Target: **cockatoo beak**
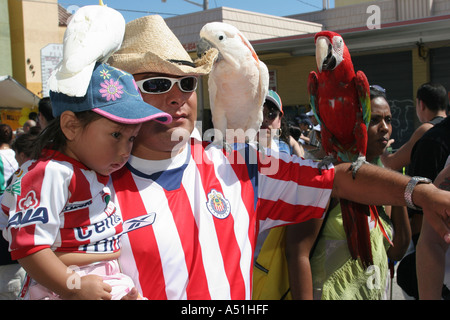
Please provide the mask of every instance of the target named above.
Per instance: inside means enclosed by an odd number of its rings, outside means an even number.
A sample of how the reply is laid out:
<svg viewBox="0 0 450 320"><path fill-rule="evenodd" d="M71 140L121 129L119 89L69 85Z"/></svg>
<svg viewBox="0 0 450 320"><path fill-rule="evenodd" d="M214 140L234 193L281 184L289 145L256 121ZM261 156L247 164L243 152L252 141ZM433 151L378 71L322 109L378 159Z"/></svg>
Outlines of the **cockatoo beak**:
<svg viewBox="0 0 450 320"><path fill-rule="evenodd" d="M214 46L212 43L204 38L201 38L197 43L197 55L198 57L202 57L204 53Z"/></svg>

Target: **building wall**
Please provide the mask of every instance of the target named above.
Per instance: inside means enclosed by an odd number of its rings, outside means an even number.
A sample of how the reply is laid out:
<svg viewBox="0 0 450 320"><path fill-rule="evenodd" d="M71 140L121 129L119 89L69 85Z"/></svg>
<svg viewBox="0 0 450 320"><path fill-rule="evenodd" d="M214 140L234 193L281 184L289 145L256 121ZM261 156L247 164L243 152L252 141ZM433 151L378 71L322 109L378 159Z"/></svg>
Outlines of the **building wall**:
<svg viewBox="0 0 450 320"><path fill-rule="evenodd" d="M413 89L412 87L413 93L413 99L420 85L429 81L430 81L430 61L429 57L425 58L425 59L420 57L418 48L412 49L412 61L413 77L412 81Z"/></svg>
<svg viewBox="0 0 450 320"><path fill-rule="evenodd" d="M187 51L195 51L197 43L199 39L199 33L202 27L207 23L215 21L224 22L232 25L239 29L250 41L310 33L318 32L322 29L321 25L317 23L308 21L302 21L298 19L292 19L231 8L223 7L217 8L169 18L165 19L166 23L176 35Z"/></svg>
<svg viewBox="0 0 450 320"><path fill-rule="evenodd" d="M366 2L370 2L373 0L335 0L335 7L339 7L351 5L360 4Z"/></svg>
<svg viewBox="0 0 450 320"><path fill-rule="evenodd" d="M61 43L60 31L58 25L58 9L57 0L48 0L44 2L24 1L8 0L11 35L12 67L13 72L12 76L36 95L41 96L42 86L41 61L40 50L47 45L51 43Z"/></svg>
<svg viewBox="0 0 450 320"><path fill-rule="evenodd" d="M12 75L12 65L10 33L9 19L8 8L8 0L0 0L0 57L1 55L0 64L0 76L5 75Z"/></svg>
<svg viewBox="0 0 450 320"><path fill-rule="evenodd" d="M21 1L8 0L8 9L10 25L10 37L12 60L12 76L19 82L23 85L27 87L26 81L25 68L24 69L25 61L25 41L23 33L23 21L22 8L23 2Z"/></svg>
<svg viewBox="0 0 450 320"><path fill-rule="evenodd" d="M340 30L366 26L369 18L375 13L367 8L371 5L375 5L379 7L381 28L385 24L401 21L424 18L430 16L450 14L450 1L446 0L389 0L367 1L362 0L358 1L336 1L335 8L328 10L324 10L289 16L291 18L315 22L323 24L325 29L334 30Z"/></svg>
<svg viewBox="0 0 450 320"><path fill-rule="evenodd" d="M276 89L282 99L284 106L309 106L309 100L307 92L307 83L309 72L316 69L315 57L309 56L305 56L303 57L293 57L289 59L282 58L280 59L266 59L265 62L268 66L269 70L276 72Z"/></svg>

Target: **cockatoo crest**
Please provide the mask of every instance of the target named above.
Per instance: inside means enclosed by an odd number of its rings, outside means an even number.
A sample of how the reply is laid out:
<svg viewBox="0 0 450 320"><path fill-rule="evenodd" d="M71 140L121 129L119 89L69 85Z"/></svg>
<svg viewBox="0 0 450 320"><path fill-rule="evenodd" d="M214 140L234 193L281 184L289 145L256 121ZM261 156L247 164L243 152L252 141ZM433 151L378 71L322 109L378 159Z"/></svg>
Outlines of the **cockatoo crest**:
<svg viewBox="0 0 450 320"><path fill-rule="evenodd" d="M125 30L125 21L122 15L117 11L104 5L91 5L82 7L73 15L65 32L63 43L63 59L52 74L49 80L49 86L50 90L72 96L81 97L85 95L88 87L94 66L96 62L106 62L111 55L121 47Z"/></svg>

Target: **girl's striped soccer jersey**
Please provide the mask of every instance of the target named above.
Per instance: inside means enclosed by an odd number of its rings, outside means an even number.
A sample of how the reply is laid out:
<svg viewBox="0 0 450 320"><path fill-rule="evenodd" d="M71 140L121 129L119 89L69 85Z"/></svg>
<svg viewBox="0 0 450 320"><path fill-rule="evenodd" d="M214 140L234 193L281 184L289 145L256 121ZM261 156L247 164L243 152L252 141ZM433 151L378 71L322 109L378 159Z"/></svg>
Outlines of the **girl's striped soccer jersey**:
<svg viewBox="0 0 450 320"><path fill-rule="evenodd" d="M2 214L7 214L8 222L4 234L10 243L9 247L13 259L19 259L48 247L57 252L106 253L116 252L120 249L119 238L122 231L122 220L110 198L110 191L106 184L110 177L99 175L79 162L56 151L48 151L53 159L26 162L16 174L11 184L7 189L2 200Z"/></svg>

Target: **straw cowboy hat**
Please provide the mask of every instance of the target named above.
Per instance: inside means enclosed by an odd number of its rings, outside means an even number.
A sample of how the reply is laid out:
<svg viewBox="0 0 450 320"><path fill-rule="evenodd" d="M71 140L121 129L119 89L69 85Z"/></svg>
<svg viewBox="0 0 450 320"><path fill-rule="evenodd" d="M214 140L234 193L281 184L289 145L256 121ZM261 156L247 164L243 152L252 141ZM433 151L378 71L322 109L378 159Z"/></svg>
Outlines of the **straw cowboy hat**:
<svg viewBox="0 0 450 320"><path fill-rule="evenodd" d="M132 21L127 24L122 46L108 61L113 66L133 74L153 72L180 76L191 75L205 75L209 73L216 58L218 53L217 49L210 50L200 59L193 61L180 42L167 25L162 17L158 15L150 15Z"/></svg>

